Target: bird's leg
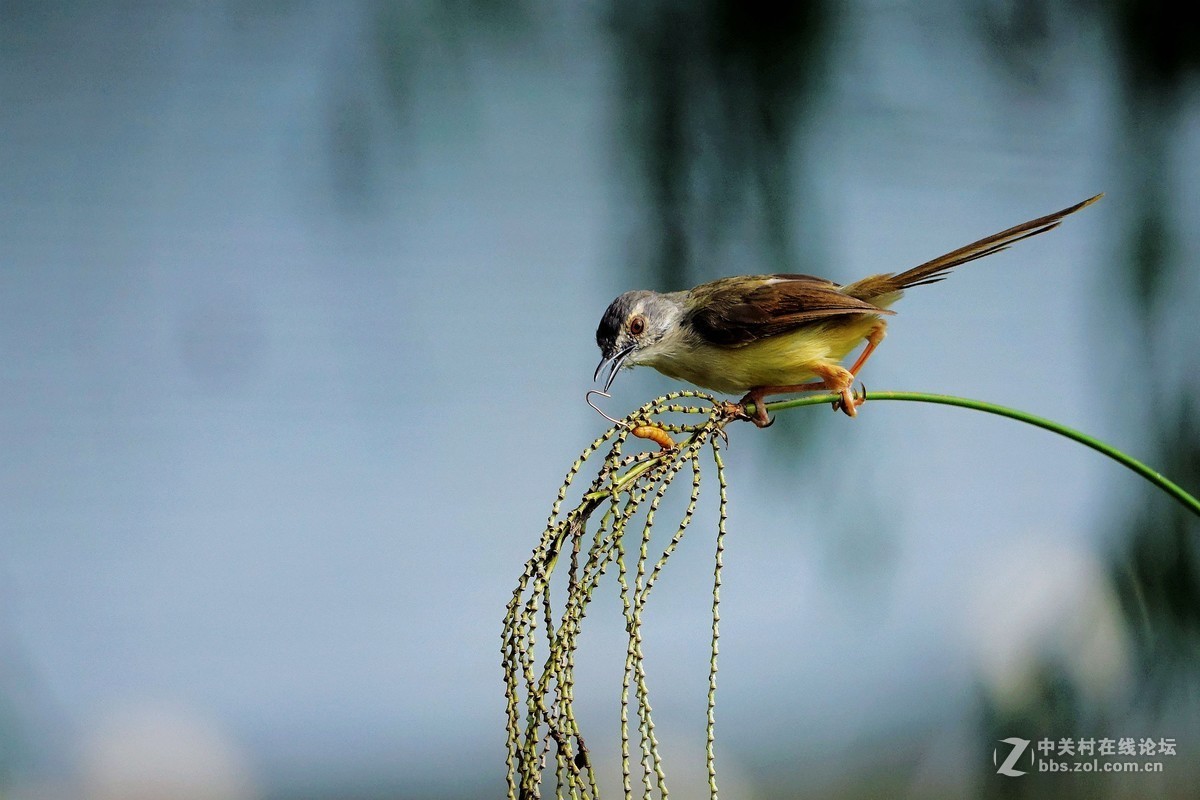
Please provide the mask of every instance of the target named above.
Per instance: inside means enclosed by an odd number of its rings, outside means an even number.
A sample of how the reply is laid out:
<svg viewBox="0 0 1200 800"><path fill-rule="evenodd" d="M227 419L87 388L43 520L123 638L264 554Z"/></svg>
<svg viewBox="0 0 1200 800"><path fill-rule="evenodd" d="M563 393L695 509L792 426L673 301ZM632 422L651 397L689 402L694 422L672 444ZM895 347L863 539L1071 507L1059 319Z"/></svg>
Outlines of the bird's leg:
<svg viewBox="0 0 1200 800"><path fill-rule="evenodd" d="M803 384L755 387L751 389L739 403L743 408L752 403L755 407L755 414L749 418L760 428L769 426L773 421L768 418L763 400L768 395L827 390L839 393L842 397L835 406L850 416L855 416L857 407L862 401L855 398L852 389L854 374L839 365L818 361L809 365L811 372L822 380Z"/></svg>
<svg viewBox="0 0 1200 800"><path fill-rule="evenodd" d="M764 399L767 395L806 391L817 391L827 388L823 382L812 383L787 386L766 386L753 388L740 400L738 405L743 411L747 405L753 404L755 408L754 416L744 416L760 428L768 427L775 421L767 416Z"/></svg>
<svg viewBox="0 0 1200 800"><path fill-rule="evenodd" d="M871 329L865 337L867 344L849 371L852 375L857 376L860 371L874 351L886 336L886 322L879 320Z"/></svg>
<svg viewBox="0 0 1200 800"><path fill-rule="evenodd" d="M886 333L886 322L880 320L870 329L865 338L867 343L862 352L848 371L851 377L850 384L885 337ZM841 400L834 403L834 410L842 409L848 416L854 417L858 406L866 402L865 387L862 396L857 396L850 390L850 386L839 387L845 376L834 375L832 384L827 377L825 382L831 390L838 391L842 395ZM822 375L818 371L814 370L815 374Z"/></svg>
<svg viewBox="0 0 1200 800"><path fill-rule="evenodd" d="M833 404L835 410L841 409L847 416L853 417L857 415L857 407L865 401L865 397L861 399L854 396L852 389L855 376L853 372L838 365L824 362L815 362L811 367L812 372L823 380L824 386L830 390L841 395L841 399Z"/></svg>
<svg viewBox="0 0 1200 800"><path fill-rule="evenodd" d="M756 387L750 390L740 402L741 407L751 404L755 405L755 413L750 419L759 427L767 427L772 423L765 410L763 400L767 395L812 391L829 390L840 394L841 398L834 405L835 410L839 409L851 417L857 416L857 407L865 403L865 394L857 398L852 390L854 379L886 335L886 322L879 320L869 331L865 337L867 344L851 368L847 370L839 365L822 362L815 362L809 366L813 374L821 379L820 381L797 385Z"/></svg>

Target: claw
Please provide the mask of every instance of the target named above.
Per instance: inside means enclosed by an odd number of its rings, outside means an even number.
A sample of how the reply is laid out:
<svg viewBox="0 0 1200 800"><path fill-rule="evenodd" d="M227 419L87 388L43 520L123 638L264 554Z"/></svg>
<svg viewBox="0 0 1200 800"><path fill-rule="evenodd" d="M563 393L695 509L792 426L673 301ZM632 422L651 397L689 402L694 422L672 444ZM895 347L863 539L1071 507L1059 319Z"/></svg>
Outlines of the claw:
<svg viewBox="0 0 1200 800"><path fill-rule="evenodd" d="M867 391L864 383L860 383L861 392L855 392L852 390L844 390L842 396L837 399L831 404L834 411L840 410L852 417L856 416L856 409L867 402Z"/></svg>
<svg viewBox="0 0 1200 800"><path fill-rule="evenodd" d="M748 393L734 406L740 419L746 419L752 421L758 428L766 428L773 424L774 420L768 417L765 406L765 394L758 390L753 390ZM746 410L747 404L753 404L756 412L751 416Z"/></svg>
<svg viewBox="0 0 1200 800"><path fill-rule="evenodd" d="M752 421L759 428L767 428L774 424L774 419L769 417L766 412L763 399L759 398L758 400L753 402L755 409L755 414L751 415L745 410L746 402L744 401L738 405L742 418Z"/></svg>

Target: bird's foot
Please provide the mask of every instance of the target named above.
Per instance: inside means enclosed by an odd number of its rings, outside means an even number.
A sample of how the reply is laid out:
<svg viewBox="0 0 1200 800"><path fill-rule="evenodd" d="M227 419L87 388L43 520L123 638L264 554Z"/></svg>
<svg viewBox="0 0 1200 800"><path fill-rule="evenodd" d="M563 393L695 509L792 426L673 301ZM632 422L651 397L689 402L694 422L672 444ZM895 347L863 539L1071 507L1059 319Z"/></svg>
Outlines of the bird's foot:
<svg viewBox="0 0 1200 800"><path fill-rule="evenodd" d="M835 411L840 410L844 412L847 416L854 417L857 415L857 408L864 404L867 399L867 392L864 384L860 384L861 388L861 392L855 392L852 387L848 387L840 391L841 397L832 403L832 407Z"/></svg>
<svg viewBox="0 0 1200 800"><path fill-rule="evenodd" d="M764 393L750 391L733 407L737 410L738 418L750 420L759 428L766 428L773 424L774 420L768 417L765 406ZM749 405L754 405L755 414L749 414L745 408Z"/></svg>

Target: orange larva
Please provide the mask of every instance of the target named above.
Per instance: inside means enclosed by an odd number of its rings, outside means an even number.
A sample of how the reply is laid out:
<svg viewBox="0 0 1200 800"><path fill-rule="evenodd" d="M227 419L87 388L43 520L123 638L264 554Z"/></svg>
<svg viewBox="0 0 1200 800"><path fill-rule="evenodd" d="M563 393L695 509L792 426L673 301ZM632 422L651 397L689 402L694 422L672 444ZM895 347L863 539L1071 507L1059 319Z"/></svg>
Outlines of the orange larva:
<svg viewBox="0 0 1200 800"><path fill-rule="evenodd" d="M631 430L631 434L636 437L646 439L653 441L659 445L661 449L666 450L674 448L675 444L668 432L656 426L650 425L640 425L635 427Z"/></svg>

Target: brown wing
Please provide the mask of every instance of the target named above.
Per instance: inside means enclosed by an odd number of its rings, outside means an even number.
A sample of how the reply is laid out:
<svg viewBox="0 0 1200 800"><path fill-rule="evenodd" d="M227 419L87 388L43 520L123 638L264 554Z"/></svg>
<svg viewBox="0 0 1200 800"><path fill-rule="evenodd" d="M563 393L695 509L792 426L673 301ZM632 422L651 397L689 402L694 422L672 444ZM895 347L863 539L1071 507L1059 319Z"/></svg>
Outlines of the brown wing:
<svg viewBox="0 0 1200 800"><path fill-rule="evenodd" d="M828 280L806 275L764 275L722 279L693 289L691 295L699 298L701 308L689 314L689 320L694 330L708 343L726 346L744 345L762 338L782 334L812 323L838 316L865 314L889 314L893 313L843 293L838 285Z"/></svg>

